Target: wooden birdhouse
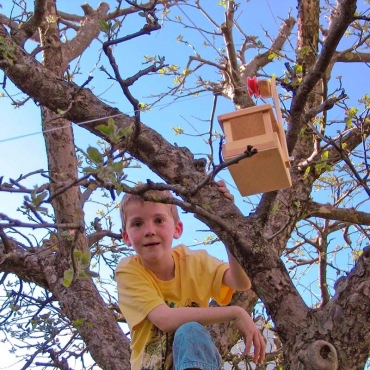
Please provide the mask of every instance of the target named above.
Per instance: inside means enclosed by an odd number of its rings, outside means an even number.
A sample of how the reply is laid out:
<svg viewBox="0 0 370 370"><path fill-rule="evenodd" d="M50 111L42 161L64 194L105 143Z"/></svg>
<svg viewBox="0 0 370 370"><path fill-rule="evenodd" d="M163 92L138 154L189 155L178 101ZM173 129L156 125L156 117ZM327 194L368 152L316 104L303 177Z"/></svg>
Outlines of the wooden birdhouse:
<svg viewBox="0 0 370 370"><path fill-rule="evenodd" d="M259 152L251 157L243 159L236 164L232 164L228 168L242 196L246 196L291 187L291 180L289 170L290 165L282 119L276 88L275 81L259 81L255 79L247 81L250 94L267 98L272 96L274 103L274 109L269 103L240 110L219 116L218 120L227 140L222 149L225 160L233 158L243 153L250 144Z"/></svg>

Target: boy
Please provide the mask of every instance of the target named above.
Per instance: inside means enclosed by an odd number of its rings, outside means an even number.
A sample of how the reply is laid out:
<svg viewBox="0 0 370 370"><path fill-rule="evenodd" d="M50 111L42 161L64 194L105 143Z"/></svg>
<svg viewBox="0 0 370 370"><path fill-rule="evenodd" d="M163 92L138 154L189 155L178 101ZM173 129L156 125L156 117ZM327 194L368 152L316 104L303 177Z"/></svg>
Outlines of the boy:
<svg viewBox="0 0 370 370"><path fill-rule="evenodd" d="M223 263L211 256L205 251L192 251L182 245L172 248L172 241L181 237L184 228L175 205L145 201L139 196L126 194L121 203L121 214L123 225L122 235L126 244L133 247L137 254L121 260L116 271L120 307L129 325L131 332L131 370L180 370L191 369L218 370L222 368L222 360L210 336L204 326L233 320L244 339L247 355L254 344L254 363L263 363L265 354L265 341L248 313L238 306L209 307L210 297L221 305L229 304L234 290L246 290L251 288L250 280L233 256L228 252L229 263ZM234 199L221 180L217 185L226 198ZM162 194L172 198L172 193L151 191L146 194Z"/></svg>

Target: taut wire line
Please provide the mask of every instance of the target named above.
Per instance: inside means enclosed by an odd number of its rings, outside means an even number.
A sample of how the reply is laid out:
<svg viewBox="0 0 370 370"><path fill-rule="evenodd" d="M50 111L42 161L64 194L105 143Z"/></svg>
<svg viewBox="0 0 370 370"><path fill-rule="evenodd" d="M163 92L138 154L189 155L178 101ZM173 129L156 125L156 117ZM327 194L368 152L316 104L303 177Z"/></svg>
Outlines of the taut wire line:
<svg viewBox="0 0 370 370"><path fill-rule="evenodd" d="M51 128L46 130L42 130L35 132L18 136L10 137L11 138L0 139L0 144L6 142L27 137L54 131L61 130L66 127L54 127L56 128ZM128 115L134 113L133 111L130 111L126 113L119 113L114 115L103 117L77 123L72 123L76 126L78 126L103 120L120 116L124 115ZM173 102L170 104L182 103L182 102L194 99L198 99L202 97L206 97L212 95L213 95L213 93L211 94L204 94L200 97L201 96L196 96L186 99L180 100L182 101ZM163 106L168 106L169 104L170 103L165 103L161 105L157 105L153 108L159 108ZM242 87L240 88L236 88L239 89L249 89L246 87Z"/></svg>
<svg viewBox="0 0 370 370"><path fill-rule="evenodd" d="M24 138L30 136L32 136L43 133L51 132L64 129L66 126L62 127L57 127L39 131L31 133L13 137L8 138L0 140L0 144L1 143L18 139ZM111 116L103 117L81 122L73 124L77 126L102 120L111 118L123 115L125 115L125 113L120 113Z"/></svg>

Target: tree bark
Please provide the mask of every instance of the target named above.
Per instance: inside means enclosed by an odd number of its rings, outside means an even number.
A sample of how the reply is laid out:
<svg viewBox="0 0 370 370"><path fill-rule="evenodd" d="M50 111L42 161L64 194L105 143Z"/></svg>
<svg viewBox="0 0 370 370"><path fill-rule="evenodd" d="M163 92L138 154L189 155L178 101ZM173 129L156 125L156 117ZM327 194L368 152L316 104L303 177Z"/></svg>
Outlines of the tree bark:
<svg viewBox="0 0 370 370"><path fill-rule="evenodd" d="M59 240L57 252L39 260L39 264L43 267L44 274L49 289L59 301L62 313L68 317L72 323L79 322L77 329L92 356L102 368L115 370L125 368L130 368L130 356L129 341L123 334L117 323L115 317L104 302L95 285L90 277L78 278L78 267L74 257L75 250L86 253L89 249L84 228L84 216L80 190L79 186L73 186L55 196L56 191L67 184L76 181L78 177L77 164L72 127L70 121L62 117L45 106L41 106L41 113L48 165L48 170L50 178L50 193L56 224L72 223L80 224L80 228L76 230L70 242L62 233L69 229L57 229L57 236ZM44 19L54 19L55 22L43 21L39 27L41 44L45 48L43 52L43 65L58 78L63 79L66 59L63 58L63 52L59 34L56 5L54 0L46 0L43 5ZM63 286L64 272L70 269L74 270L74 278L72 284L68 287Z"/></svg>

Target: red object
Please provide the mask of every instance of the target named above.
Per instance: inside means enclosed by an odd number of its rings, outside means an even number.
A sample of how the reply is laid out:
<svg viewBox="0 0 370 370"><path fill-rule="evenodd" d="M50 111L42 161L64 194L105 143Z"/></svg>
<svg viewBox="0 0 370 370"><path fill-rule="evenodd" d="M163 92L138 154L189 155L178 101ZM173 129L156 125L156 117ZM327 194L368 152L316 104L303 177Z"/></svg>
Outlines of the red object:
<svg viewBox="0 0 370 370"><path fill-rule="evenodd" d="M252 77L254 78L247 77L247 80L248 92L251 97L256 96L254 97L258 97L260 96L260 92L259 91L257 77Z"/></svg>

